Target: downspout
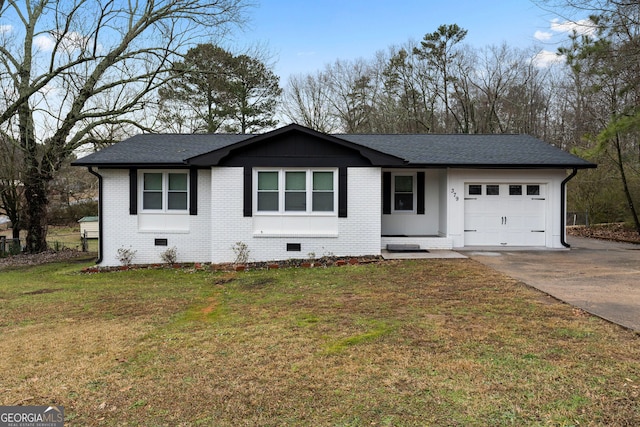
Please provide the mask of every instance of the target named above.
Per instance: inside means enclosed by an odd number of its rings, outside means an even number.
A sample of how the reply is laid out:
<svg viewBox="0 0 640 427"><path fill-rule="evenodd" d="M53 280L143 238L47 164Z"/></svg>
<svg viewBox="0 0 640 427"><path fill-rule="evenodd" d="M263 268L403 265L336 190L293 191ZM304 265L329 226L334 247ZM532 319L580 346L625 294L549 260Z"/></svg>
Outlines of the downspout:
<svg viewBox="0 0 640 427"><path fill-rule="evenodd" d="M96 260L96 264L100 264L102 262L103 246L103 222L101 217L103 209L103 177L99 174L93 170L91 166L89 166L87 171L98 178L98 187L99 191L98 198L98 233L99 233L98 237L99 241L98 256Z"/></svg>
<svg viewBox="0 0 640 427"><path fill-rule="evenodd" d="M574 168L572 173L563 180L561 184L561 223L561 233L560 235L561 243L564 247L568 248L572 247L566 241L565 237L566 233L566 185L571 179L577 175L577 168Z"/></svg>

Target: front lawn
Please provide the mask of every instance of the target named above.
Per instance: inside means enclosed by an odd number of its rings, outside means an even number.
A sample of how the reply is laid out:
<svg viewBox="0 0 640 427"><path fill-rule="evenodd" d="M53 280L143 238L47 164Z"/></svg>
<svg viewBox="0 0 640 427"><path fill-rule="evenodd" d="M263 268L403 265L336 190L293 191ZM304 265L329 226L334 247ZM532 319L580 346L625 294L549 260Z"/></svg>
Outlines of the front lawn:
<svg viewBox="0 0 640 427"><path fill-rule="evenodd" d="M242 273L180 270L140 270L93 274L78 273L85 264L51 264L0 271L0 405L64 405L67 425L214 426L265 425L352 426L640 425L640 343L638 335L572 308L470 260L423 260L325 268L251 271Z"/></svg>

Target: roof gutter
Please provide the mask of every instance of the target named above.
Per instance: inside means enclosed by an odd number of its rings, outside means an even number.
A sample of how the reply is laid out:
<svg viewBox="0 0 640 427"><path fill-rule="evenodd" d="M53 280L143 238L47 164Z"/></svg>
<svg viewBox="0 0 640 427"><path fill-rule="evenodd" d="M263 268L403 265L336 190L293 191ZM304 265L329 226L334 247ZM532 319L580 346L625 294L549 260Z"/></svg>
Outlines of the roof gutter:
<svg viewBox="0 0 640 427"><path fill-rule="evenodd" d="M568 248L572 247L566 241L566 185L571 179L577 175L578 169L574 166L573 172L562 181L561 186L561 196L560 194L561 202L560 206L561 214L561 233L560 235L561 243L564 247Z"/></svg>
<svg viewBox="0 0 640 427"><path fill-rule="evenodd" d="M98 256L96 260L96 264L100 264L102 262L103 252L103 222L101 217L103 209L103 177L98 173L93 170L91 166L88 166L88 172L97 177L98 179L98 187L99 191L98 198L98 241L99 247L98 252Z"/></svg>

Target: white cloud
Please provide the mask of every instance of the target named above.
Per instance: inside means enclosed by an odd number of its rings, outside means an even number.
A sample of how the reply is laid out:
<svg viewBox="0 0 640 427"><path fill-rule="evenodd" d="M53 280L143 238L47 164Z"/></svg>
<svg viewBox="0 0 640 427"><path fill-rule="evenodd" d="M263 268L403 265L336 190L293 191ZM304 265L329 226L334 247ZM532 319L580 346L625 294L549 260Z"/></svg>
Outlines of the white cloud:
<svg viewBox="0 0 640 427"><path fill-rule="evenodd" d="M549 32L547 32L539 31L539 30L534 33L534 37L536 40L545 41L551 39L551 38L553 35L553 34Z"/></svg>
<svg viewBox="0 0 640 427"><path fill-rule="evenodd" d="M11 25L0 25L0 34L2 34L9 33L13 31L13 26Z"/></svg>
<svg viewBox="0 0 640 427"><path fill-rule="evenodd" d="M546 68L550 66L555 64L564 62L566 58L562 55L559 55L553 52L546 50L542 50L536 54L532 59L534 65L539 68Z"/></svg>
<svg viewBox="0 0 640 427"><path fill-rule="evenodd" d="M580 35L590 35L594 34L596 30L596 27L591 20L586 19L575 21L565 21L561 22L556 18L551 21L550 29L555 32L560 33L570 33L575 32Z"/></svg>
<svg viewBox="0 0 640 427"><path fill-rule="evenodd" d="M555 43L568 34L575 33L579 35L592 35L596 33L597 28L590 19L586 19L575 21L561 21L557 18L550 20L549 30L545 31L539 30L534 33L533 37L539 41L549 43ZM557 62L564 60L551 51L543 51L537 53L533 59L537 66L545 67Z"/></svg>
<svg viewBox="0 0 640 427"><path fill-rule="evenodd" d="M86 45L89 40L88 38L84 36L77 32L69 32L65 37L63 41L64 46L68 50L73 50L77 48L82 48Z"/></svg>
<svg viewBox="0 0 640 427"><path fill-rule="evenodd" d="M76 32L70 32L64 36L61 42L60 47L69 53L74 51L77 49L83 49L86 45L89 39ZM34 38L34 45L39 51L50 52L55 48L55 39L49 35L41 35Z"/></svg>
<svg viewBox="0 0 640 427"><path fill-rule="evenodd" d="M49 51L53 50L55 44L53 39L50 37L46 35L41 35L36 37L35 37L33 41L34 45L38 50L45 51L49 52Z"/></svg>

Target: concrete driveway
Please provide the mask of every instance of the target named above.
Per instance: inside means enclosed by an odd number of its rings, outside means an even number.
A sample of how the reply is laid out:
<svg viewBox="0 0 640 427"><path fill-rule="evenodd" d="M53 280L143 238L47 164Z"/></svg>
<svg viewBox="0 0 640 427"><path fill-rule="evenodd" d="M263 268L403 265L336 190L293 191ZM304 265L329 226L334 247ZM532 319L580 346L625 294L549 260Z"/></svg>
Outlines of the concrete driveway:
<svg viewBox="0 0 640 427"><path fill-rule="evenodd" d="M620 243L573 237L569 237L568 242L571 246L571 250L554 251L510 250L501 248L494 251L488 250L464 252L469 257L570 304L605 319L636 331L640 331L640 245Z"/></svg>

